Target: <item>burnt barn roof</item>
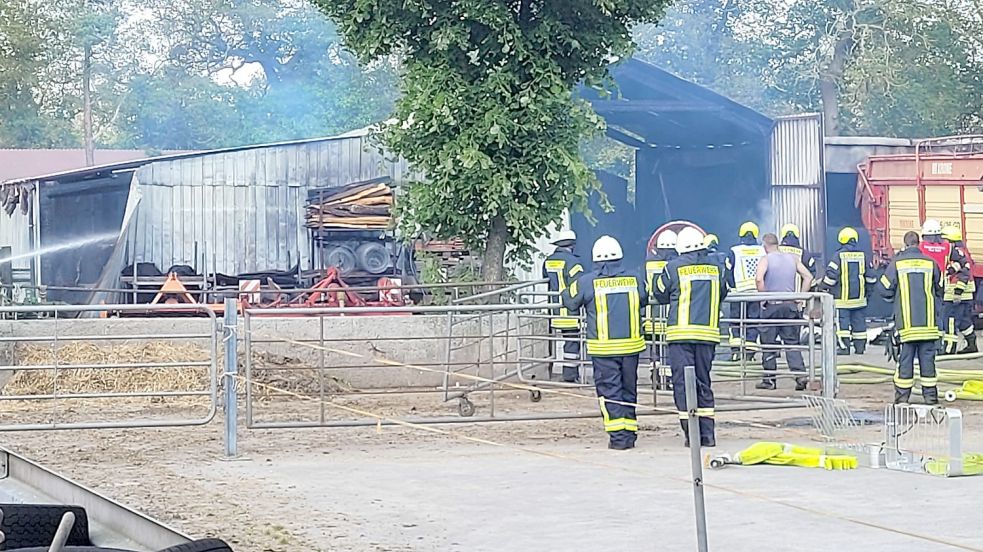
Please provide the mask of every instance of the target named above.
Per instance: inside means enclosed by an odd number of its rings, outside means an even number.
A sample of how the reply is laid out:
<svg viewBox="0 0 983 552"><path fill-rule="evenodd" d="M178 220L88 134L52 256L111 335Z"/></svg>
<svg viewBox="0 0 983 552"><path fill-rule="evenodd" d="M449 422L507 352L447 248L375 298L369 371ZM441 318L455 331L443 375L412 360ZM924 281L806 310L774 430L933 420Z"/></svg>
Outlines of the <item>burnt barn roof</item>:
<svg viewBox="0 0 983 552"><path fill-rule="evenodd" d="M655 66L636 59L628 59L614 68L612 74L617 84L617 91L609 97L603 97L593 90L585 90L583 96L590 100L596 112L607 120L609 137L635 147L682 149L725 148L769 141L773 122L769 117L695 83L683 79Z"/></svg>

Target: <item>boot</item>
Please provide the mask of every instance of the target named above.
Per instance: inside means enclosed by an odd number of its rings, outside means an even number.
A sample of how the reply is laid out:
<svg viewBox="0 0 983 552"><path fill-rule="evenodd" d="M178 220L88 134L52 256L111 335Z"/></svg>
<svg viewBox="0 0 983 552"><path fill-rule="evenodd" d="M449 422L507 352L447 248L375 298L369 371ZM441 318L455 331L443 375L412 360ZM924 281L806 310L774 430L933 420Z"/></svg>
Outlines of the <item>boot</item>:
<svg viewBox="0 0 983 552"><path fill-rule="evenodd" d="M765 390L773 390L777 388L774 381L764 380L756 384L756 389Z"/></svg>
<svg viewBox="0 0 983 552"><path fill-rule="evenodd" d="M922 386L922 393L925 404L930 405L939 405L938 391L936 386L926 387Z"/></svg>
<svg viewBox="0 0 983 552"><path fill-rule="evenodd" d="M894 404L906 404L910 402L911 389L902 389L895 386L895 391Z"/></svg>
<svg viewBox="0 0 983 552"><path fill-rule="evenodd" d="M850 355L850 350L846 348L837 347L837 353L835 353L839 356L846 356Z"/></svg>
<svg viewBox="0 0 983 552"><path fill-rule="evenodd" d="M975 333L965 336L966 341L966 345L963 349L958 352L958 354L972 354L978 352L977 342L977 338Z"/></svg>
<svg viewBox="0 0 983 552"><path fill-rule="evenodd" d="M715 436L712 435L708 436L701 437L701 447L715 447L716 445L715 440Z"/></svg>
<svg viewBox="0 0 983 552"><path fill-rule="evenodd" d="M807 389L808 381L806 378L797 378L796 381L795 391L803 391Z"/></svg>
<svg viewBox="0 0 983 552"><path fill-rule="evenodd" d="M690 448L689 430L688 425L688 420L680 420L680 424L682 428L684 437L684 445L686 448Z"/></svg>
<svg viewBox="0 0 983 552"><path fill-rule="evenodd" d="M864 354L866 347L867 342L866 339L853 339L853 347L856 354L860 355Z"/></svg>

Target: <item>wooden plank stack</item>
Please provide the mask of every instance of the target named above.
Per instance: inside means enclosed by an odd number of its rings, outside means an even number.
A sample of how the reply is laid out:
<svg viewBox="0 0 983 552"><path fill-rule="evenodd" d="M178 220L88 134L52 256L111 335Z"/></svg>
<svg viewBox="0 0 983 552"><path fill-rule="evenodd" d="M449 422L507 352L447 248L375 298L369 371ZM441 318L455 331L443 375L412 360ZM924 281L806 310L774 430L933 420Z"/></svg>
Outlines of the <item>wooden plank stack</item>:
<svg viewBox="0 0 983 552"><path fill-rule="evenodd" d="M306 218L306 227L313 229L338 229L379 230L389 228L392 220L392 209L394 201L393 190L388 184L389 178L384 178L352 184L344 187L313 190L309 193Z"/></svg>

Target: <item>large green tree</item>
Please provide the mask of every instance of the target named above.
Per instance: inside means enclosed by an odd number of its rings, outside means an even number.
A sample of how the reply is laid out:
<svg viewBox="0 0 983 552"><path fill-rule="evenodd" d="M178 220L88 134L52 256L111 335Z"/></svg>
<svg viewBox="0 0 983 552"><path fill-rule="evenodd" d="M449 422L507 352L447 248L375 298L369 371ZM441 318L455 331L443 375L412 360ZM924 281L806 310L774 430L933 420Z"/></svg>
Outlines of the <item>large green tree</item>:
<svg viewBox="0 0 983 552"><path fill-rule="evenodd" d="M597 183L578 152L580 143L603 127L603 122L573 91L579 82L598 83L605 77L611 60L632 54L631 26L637 22L656 22L669 0L317 0L318 5L336 21L347 45L368 64L396 55L402 62L403 74L394 118L381 130L384 143L393 153L405 157L427 180L410 185L402 216L407 224L442 237L461 236L474 250L483 251L483 277L492 281L503 277L505 253L522 258L531 242L570 205L585 209L588 193Z"/></svg>

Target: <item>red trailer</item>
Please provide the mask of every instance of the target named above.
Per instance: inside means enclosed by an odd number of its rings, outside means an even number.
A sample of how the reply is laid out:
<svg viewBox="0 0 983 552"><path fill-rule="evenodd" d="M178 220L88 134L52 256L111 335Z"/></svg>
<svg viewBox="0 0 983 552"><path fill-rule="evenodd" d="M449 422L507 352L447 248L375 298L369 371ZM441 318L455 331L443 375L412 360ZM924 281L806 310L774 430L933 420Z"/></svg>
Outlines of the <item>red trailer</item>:
<svg viewBox="0 0 983 552"><path fill-rule="evenodd" d="M983 136L959 136L916 141L914 154L872 156L859 166L859 177L856 192L856 204L860 209L864 224L870 234L875 259L881 263L887 262L902 246L903 235L910 230L919 230L926 219L935 218L944 225L955 225L962 229L964 241L970 253L983 258ZM977 282L977 290L983 283L983 263L973 264L972 273Z"/></svg>

